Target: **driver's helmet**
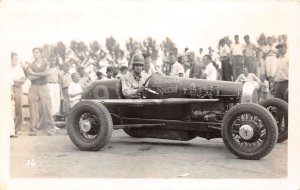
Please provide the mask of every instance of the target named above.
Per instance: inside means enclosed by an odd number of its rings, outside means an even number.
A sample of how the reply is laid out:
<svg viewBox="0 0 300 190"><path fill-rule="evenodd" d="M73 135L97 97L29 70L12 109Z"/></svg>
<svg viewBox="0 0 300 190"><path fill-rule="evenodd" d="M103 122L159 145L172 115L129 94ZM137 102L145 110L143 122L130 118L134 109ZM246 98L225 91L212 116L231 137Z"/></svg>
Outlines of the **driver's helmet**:
<svg viewBox="0 0 300 190"><path fill-rule="evenodd" d="M132 58L131 62L133 66L136 65L140 65L144 66L144 57L140 54L134 54Z"/></svg>

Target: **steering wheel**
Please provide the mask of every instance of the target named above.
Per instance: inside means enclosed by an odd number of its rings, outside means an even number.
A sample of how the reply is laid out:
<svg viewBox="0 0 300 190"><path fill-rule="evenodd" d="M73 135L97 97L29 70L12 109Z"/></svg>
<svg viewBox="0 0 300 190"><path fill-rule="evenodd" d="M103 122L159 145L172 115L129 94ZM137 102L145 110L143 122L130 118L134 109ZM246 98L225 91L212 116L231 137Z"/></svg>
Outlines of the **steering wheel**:
<svg viewBox="0 0 300 190"><path fill-rule="evenodd" d="M154 72L156 73L152 73L146 80L142 86L145 87L148 82L153 76L157 75L161 75L161 76L163 75L159 72Z"/></svg>
<svg viewBox="0 0 300 190"><path fill-rule="evenodd" d="M155 91L147 87L146 86L149 81L153 76L157 74L158 73L154 73L150 75L146 80L142 86L143 88L144 86L144 91L146 91L153 94L158 95L160 94ZM142 98L145 98L147 97L144 97L142 94Z"/></svg>
<svg viewBox="0 0 300 190"><path fill-rule="evenodd" d="M142 86L145 87L146 85L153 75L152 73L146 80Z"/></svg>

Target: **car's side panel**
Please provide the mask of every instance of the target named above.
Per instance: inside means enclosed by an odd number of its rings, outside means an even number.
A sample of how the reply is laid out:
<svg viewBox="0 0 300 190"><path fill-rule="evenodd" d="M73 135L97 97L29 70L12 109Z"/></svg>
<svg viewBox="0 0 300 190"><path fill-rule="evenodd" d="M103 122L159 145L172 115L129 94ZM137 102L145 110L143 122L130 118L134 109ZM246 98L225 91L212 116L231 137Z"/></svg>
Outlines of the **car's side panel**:
<svg viewBox="0 0 300 190"><path fill-rule="evenodd" d="M242 95L242 90L243 86L241 83L222 81L211 81L199 79L191 79L175 77L163 76L159 76L155 75L150 78L148 82L147 87L157 92L159 95L147 92L144 96L149 99L179 98L213 98L219 95L226 96L234 96L238 97ZM101 80L93 82L90 86L85 89L85 93L82 96L83 99L118 99L122 98L121 87L119 79L115 79L111 80Z"/></svg>
<svg viewBox="0 0 300 190"><path fill-rule="evenodd" d="M159 76L155 75L150 78L147 86L152 90L157 91L158 95L150 93L147 93L147 98L204 98L202 99L209 98L214 98L219 95L228 96L237 96L237 97L242 95L242 85L241 83L222 81L213 81L201 79L191 79L176 77L163 76Z"/></svg>

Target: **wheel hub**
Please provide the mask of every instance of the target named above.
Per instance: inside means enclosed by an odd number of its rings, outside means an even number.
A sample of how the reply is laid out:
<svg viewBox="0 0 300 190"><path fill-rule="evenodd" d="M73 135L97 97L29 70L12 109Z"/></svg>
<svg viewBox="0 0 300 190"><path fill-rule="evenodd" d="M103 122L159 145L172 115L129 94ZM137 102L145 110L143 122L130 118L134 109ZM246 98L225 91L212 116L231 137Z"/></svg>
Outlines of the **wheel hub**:
<svg viewBox="0 0 300 190"><path fill-rule="evenodd" d="M90 131L92 126L89 120L80 120L79 125L80 125L80 129L84 132L89 132Z"/></svg>
<svg viewBox="0 0 300 190"><path fill-rule="evenodd" d="M254 134L254 130L250 125L246 124L244 125L242 125L239 130L239 135L245 140L251 140L249 139L253 138Z"/></svg>

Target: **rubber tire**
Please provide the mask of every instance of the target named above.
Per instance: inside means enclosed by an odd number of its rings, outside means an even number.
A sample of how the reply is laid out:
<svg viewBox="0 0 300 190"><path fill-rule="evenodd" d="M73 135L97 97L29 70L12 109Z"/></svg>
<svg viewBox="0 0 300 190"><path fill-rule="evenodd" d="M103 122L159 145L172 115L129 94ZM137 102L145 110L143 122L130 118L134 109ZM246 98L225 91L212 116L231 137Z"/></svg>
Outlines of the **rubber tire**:
<svg viewBox="0 0 300 190"><path fill-rule="evenodd" d="M283 100L276 98L269 98L271 99L266 99L259 102L260 105L266 108L270 106L273 106L278 108L282 110L283 110L285 119L285 124L287 129L282 133L278 132L278 138L277 143L280 143L286 141L288 138L288 103Z"/></svg>
<svg viewBox="0 0 300 190"><path fill-rule="evenodd" d="M262 158L271 152L275 145L277 141L278 133L277 125L275 120L268 110L261 106L257 104L249 103L244 103L235 106L230 109L225 115L223 119L221 131L222 138L224 143L231 152L238 157L243 159L252 160L257 160ZM245 113L249 113L257 116L261 119L265 126L266 130L266 140L260 149L254 152L246 152L236 146L231 134L231 127L232 123L236 118L238 116Z"/></svg>
<svg viewBox="0 0 300 190"><path fill-rule="evenodd" d="M69 137L74 144L81 150L88 151L95 151L100 149L104 147L109 141L111 137L113 129L113 122L110 114L106 107L102 104L98 102L92 101L81 101L74 106L71 110L67 120L67 130ZM94 139L90 140L85 138L80 134L79 122L80 116L85 112L89 112L95 115L100 123L100 131Z"/></svg>

